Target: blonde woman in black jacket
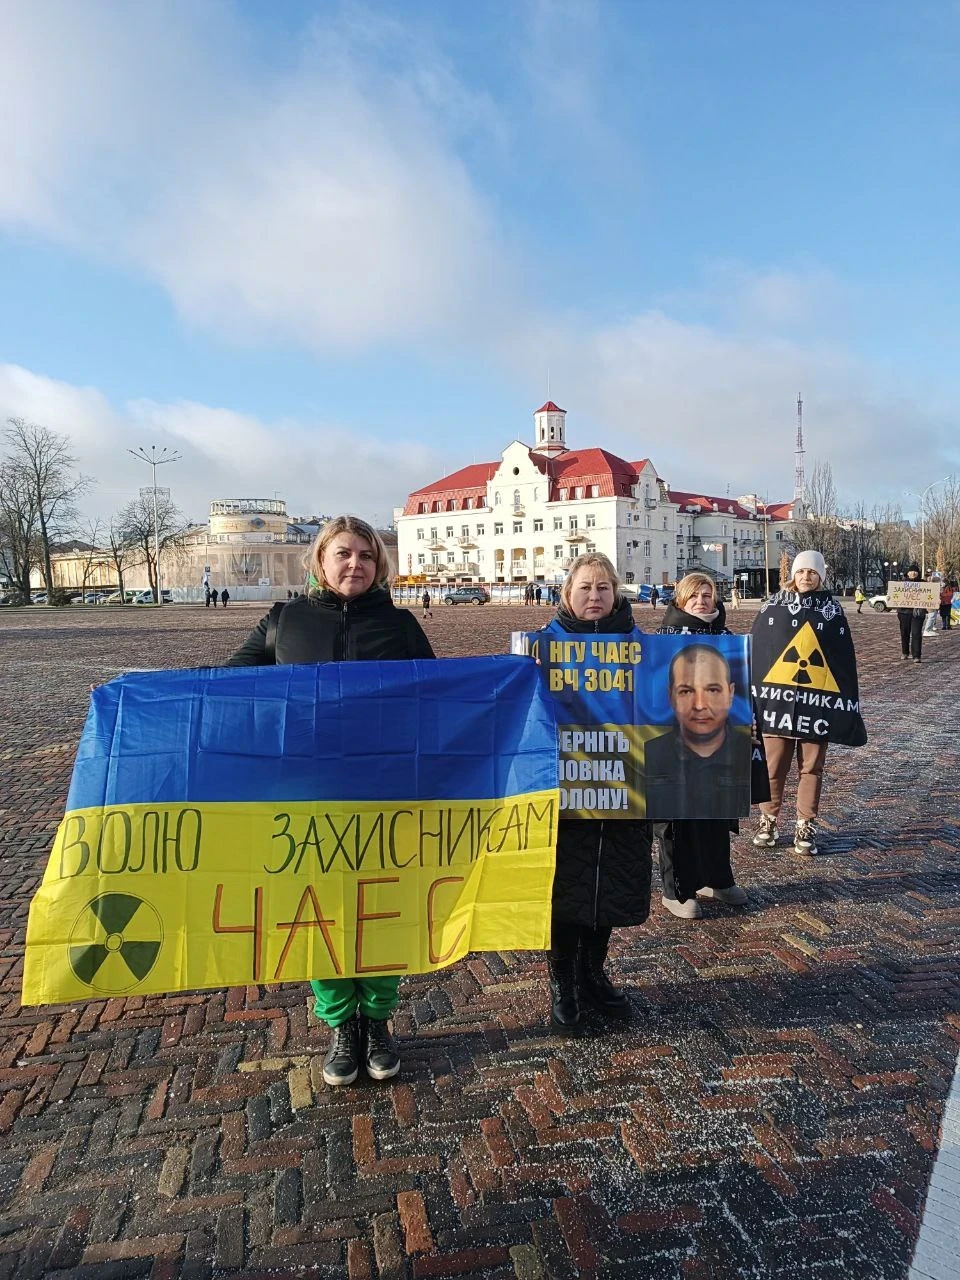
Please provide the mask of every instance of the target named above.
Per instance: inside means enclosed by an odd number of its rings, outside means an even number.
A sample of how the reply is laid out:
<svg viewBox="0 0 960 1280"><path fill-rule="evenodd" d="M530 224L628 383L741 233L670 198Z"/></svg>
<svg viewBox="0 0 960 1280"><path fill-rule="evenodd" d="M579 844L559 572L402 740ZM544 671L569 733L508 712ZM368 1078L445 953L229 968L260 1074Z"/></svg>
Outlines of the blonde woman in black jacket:
<svg viewBox="0 0 960 1280"><path fill-rule="evenodd" d="M561 1035L578 1036L583 1030L582 1007L585 1002L606 1016L622 1021L632 1016L629 998L609 980L604 968L613 927L642 924L649 914L651 871L652 824L646 820L559 819L556 864L552 901L551 949L549 955L552 1028ZM602 554L588 552L575 560L561 589L556 621L567 632L593 634L626 633L634 628L631 604L619 594L619 578L611 562Z"/></svg>
<svg viewBox="0 0 960 1280"><path fill-rule="evenodd" d="M394 606L388 586L389 564L385 546L376 530L355 516L340 516L324 525L307 556L309 591L265 615L226 665L235 666L363 660L434 658L432 649L413 613ZM316 1016L331 1028L330 1044L323 1065L323 1080L334 1087L355 1082L362 1062L370 1079L391 1079L400 1069L400 1057L388 1022L398 1002L398 977L377 977L312 980Z"/></svg>

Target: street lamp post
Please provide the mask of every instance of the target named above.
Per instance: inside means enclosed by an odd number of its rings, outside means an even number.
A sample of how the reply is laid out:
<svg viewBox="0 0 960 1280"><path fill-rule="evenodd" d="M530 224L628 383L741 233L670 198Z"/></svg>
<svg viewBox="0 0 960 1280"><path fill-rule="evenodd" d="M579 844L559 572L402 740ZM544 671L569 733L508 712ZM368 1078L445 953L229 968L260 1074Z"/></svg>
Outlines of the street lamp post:
<svg viewBox="0 0 960 1280"><path fill-rule="evenodd" d="M943 477L927 486L920 494L913 491L907 491L908 495L920 498L921 506L920 510L921 518L921 577L926 578L925 565L925 504L926 496L930 490L938 485L947 481L951 477Z"/></svg>
<svg viewBox="0 0 960 1280"><path fill-rule="evenodd" d="M142 446L137 450L127 449L136 458L146 461L152 467L152 494L154 537L156 603L161 606L163 602L161 585L159 547L158 515L156 473L157 466L180 460L182 455L163 448L157 453L156 445L151 445L149 455Z"/></svg>
<svg viewBox="0 0 960 1280"><path fill-rule="evenodd" d="M766 505L764 502L764 514L760 515L758 506L758 518L762 520L763 524L764 538L763 542L764 548L764 583L763 598L766 599L769 594L769 560L768 537L768 529L769 515L766 509Z"/></svg>

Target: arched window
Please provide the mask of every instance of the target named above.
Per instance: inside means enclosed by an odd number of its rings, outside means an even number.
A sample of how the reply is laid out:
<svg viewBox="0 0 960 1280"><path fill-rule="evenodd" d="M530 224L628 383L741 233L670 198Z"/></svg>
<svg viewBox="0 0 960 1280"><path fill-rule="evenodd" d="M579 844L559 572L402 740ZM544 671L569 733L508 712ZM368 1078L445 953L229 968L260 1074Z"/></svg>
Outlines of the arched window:
<svg viewBox="0 0 960 1280"><path fill-rule="evenodd" d="M495 492L494 505L500 505L501 501L501 495L499 491Z"/></svg>

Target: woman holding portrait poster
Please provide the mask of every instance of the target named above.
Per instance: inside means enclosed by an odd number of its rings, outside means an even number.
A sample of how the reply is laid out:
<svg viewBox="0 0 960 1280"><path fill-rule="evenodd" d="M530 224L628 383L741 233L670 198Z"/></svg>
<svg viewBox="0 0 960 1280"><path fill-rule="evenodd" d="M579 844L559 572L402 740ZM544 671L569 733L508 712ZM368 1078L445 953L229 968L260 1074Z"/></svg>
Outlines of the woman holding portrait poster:
<svg viewBox="0 0 960 1280"><path fill-rule="evenodd" d="M656 824L659 840L663 906L680 919L696 919L703 916L697 895L737 906L747 903L747 895L735 882L730 859L730 832L739 830L737 821L720 819L681 819ZM718 598L714 580L705 574L693 573L683 578L677 586L673 600L668 606L658 634L730 634L725 625L724 605Z"/></svg>
<svg viewBox="0 0 960 1280"><path fill-rule="evenodd" d="M652 825L648 820L559 819L552 903L551 949L548 958L551 998L551 1025L556 1033L573 1037L583 1033L582 1005L586 1003L606 1016L622 1021L632 1015L629 997L612 983L604 970L612 928L644 923L649 913L651 873ZM630 633L635 627L631 604L620 594L618 574L610 560L600 553L589 553L576 558L561 589L556 621L565 632L584 634Z"/></svg>

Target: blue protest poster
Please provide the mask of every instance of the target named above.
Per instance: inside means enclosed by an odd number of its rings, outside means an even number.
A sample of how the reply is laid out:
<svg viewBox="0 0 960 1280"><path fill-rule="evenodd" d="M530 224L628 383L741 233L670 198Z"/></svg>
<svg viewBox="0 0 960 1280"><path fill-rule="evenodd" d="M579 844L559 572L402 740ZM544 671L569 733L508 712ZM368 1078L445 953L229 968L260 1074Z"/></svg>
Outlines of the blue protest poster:
<svg viewBox="0 0 960 1280"><path fill-rule="evenodd" d="M528 654L538 662L543 680L557 703L560 754L561 810L564 816L581 818L730 819L747 816L750 804L751 724L749 637L688 635L646 635L636 628L625 634L568 633L555 621L536 633L513 633L512 651Z"/></svg>

